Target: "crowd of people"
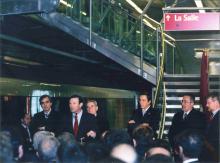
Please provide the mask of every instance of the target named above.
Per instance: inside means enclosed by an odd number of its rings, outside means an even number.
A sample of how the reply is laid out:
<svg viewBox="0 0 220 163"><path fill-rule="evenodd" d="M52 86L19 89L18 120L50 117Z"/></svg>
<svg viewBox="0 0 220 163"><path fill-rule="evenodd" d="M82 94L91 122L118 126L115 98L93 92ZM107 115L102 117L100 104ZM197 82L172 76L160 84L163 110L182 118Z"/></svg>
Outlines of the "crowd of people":
<svg viewBox="0 0 220 163"><path fill-rule="evenodd" d="M158 109L152 108L151 101L151 97L145 92L140 94L139 99L139 108L135 109L128 123L127 129L110 129L109 123L106 116L98 106L97 101L89 99L85 105L82 97L78 95L74 95L69 98L69 113L63 117L57 112L52 109L52 101L50 96L46 95L41 96L39 101L43 111L37 113L32 117L26 113L22 116L20 124L9 126L2 126L0 134L0 161L3 162L80 162L120 162L133 163L144 162L148 163L181 162L185 163L194 162L219 162L219 138L220 98L214 94L210 94L207 98L207 105L208 111L212 114L209 120L204 113L194 109L195 99L193 95L187 94L182 97L182 109L174 115L168 135L168 140L164 139L157 139L157 131L159 127L160 117L160 113ZM84 104L87 109L83 109Z"/></svg>

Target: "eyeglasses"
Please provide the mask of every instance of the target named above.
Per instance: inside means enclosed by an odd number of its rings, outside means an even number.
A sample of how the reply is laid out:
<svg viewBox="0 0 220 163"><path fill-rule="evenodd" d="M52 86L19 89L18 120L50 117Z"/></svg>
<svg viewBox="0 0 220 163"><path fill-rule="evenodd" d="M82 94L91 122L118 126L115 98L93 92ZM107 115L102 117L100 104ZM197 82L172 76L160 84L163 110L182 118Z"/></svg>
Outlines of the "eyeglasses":
<svg viewBox="0 0 220 163"><path fill-rule="evenodd" d="M48 101L42 101L41 104L50 103L49 99Z"/></svg>

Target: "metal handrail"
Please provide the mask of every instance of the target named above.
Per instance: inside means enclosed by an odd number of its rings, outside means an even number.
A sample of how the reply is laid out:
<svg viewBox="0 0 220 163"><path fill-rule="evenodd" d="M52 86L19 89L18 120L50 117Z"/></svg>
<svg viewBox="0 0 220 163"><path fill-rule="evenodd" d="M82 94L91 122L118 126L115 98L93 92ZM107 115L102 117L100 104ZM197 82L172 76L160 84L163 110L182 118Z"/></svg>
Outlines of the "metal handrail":
<svg viewBox="0 0 220 163"><path fill-rule="evenodd" d="M161 139L162 139L164 131L165 124L166 114L166 92L165 85L163 82L163 100L162 109L161 118L162 118L160 122L159 131L158 138Z"/></svg>

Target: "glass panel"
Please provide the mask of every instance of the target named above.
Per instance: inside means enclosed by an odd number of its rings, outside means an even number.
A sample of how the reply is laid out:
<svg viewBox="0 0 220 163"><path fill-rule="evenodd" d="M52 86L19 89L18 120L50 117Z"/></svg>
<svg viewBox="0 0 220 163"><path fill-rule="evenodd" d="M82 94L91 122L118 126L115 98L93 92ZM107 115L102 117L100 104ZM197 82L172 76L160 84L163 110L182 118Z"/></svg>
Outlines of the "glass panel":
<svg viewBox="0 0 220 163"><path fill-rule="evenodd" d="M138 56L140 56L141 52L141 22L139 18L131 15L129 10L126 9L116 3L112 3L108 1L99 1L93 0L92 7L92 31L96 33L100 36L110 41L131 54ZM85 26L89 27L89 0L61 0L61 4L58 11L66 15L79 22ZM145 25L144 26L144 30L143 35L144 39L143 44L144 44L143 49L144 60L156 66L156 33L157 32Z"/></svg>

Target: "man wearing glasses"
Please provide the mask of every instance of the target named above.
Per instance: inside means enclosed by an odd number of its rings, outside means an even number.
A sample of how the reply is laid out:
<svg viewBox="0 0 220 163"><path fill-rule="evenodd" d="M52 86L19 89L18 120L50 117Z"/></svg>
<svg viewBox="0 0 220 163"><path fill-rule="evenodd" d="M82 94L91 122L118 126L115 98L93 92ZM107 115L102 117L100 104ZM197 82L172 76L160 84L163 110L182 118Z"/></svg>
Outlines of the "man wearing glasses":
<svg viewBox="0 0 220 163"><path fill-rule="evenodd" d="M205 133L206 123L205 115L201 112L193 108L195 102L195 98L193 95L189 94L186 95L184 95L181 102L182 108L181 110L174 115L171 126L169 130L168 136L171 146L174 147L174 140L175 136L179 134L185 130L189 130L188 129L199 131Z"/></svg>
<svg viewBox="0 0 220 163"><path fill-rule="evenodd" d="M51 107L52 107L52 103L51 98L49 95L42 95L39 100L41 106L43 110L43 111L40 112L35 114L32 120L31 127L33 134L38 131L49 131L54 133L55 135L57 132L57 127L59 122L59 118L58 113L54 111Z"/></svg>

